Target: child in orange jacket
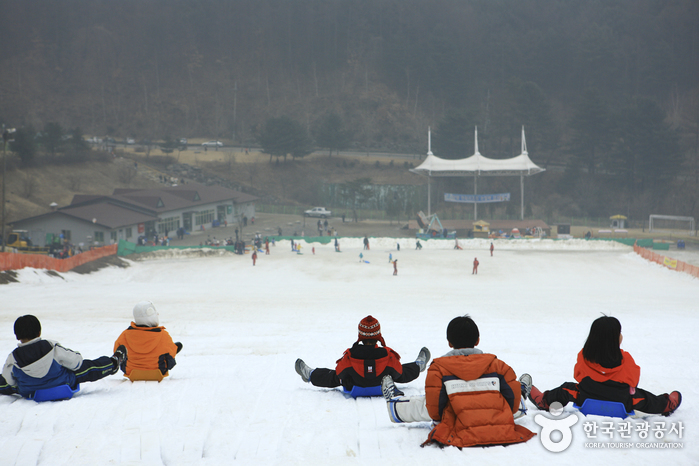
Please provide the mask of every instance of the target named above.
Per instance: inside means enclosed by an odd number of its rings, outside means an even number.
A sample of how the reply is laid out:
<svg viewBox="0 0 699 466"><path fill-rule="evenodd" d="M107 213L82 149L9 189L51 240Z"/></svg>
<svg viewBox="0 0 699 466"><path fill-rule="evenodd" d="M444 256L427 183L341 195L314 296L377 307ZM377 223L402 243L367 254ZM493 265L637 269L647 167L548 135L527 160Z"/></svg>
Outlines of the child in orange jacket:
<svg viewBox="0 0 699 466"><path fill-rule="evenodd" d="M122 345L126 346L129 357L125 363L120 366L125 375L129 376L134 369L145 370L159 369L162 374L166 375L176 364L175 357L183 347L181 343L174 343L171 337L164 327L159 325L159 316L153 304L148 301L143 301L136 304L133 310L134 319L130 326L119 336L114 345L115 349Z"/></svg>
<svg viewBox="0 0 699 466"><path fill-rule="evenodd" d="M515 424L514 420L519 410L522 393L522 386L511 368L493 354L484 353L476 347L481 339L477 324L466 314L453 319L447 326L447 340L452 350L439 358L435 358L428 369L425 384L425 395L406 397L396 392L394 382L389 374L382 378L382 389L391 421L397 423L436 421L424 444L434 443L443 446L467 447L481 445L501 445L525 442L535 435L523 426Z"/></svg>
<svg viewBox="0 0 699 466"><path fill-rule="evenodd" d="M680 392L674 391L669 394L655 395L638 387L640 376L640 368L629 353L619 348L623 339L619 320L610 316L603 316L594 321L584 346L578 355L574 370L575 383L567 382L556 388L542 392L531 384L531 377L527 374L523 374L520 380L525 381L530 387L529 399L540 409L548 410L551 403L558 402L564 406L569 402L575 402L580 406L587 398L624 403L627 413L636 410L649 414L661 414L667 417L678 408L682 399Z"/></svg>

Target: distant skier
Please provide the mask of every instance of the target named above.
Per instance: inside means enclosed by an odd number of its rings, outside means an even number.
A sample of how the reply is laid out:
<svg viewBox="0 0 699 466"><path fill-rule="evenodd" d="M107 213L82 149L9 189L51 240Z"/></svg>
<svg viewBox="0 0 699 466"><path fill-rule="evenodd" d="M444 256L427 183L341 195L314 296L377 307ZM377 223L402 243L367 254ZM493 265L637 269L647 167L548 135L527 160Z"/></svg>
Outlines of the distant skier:
<svg viewBox="0 0 699 466"><path fill-rule="evenodd" d="M493 256L494 246L493 242L491 242L490 249L491 257Z"/></svg>
<svg viewBox="0 0 699 466"><path fill-rule="evenodd" d="M472 274L476 274L478 273L478 269L479 261L476 259L478 258L474 258L473 266L473 270Z"/></svg>
<svg viewBox="0 0 699 466"><path fill-rule="evenodd" d="M252 258L253 266L255 266L257 257L257 253L256 249L253 248Z"/></svg>
<svg viewBox="0 0 699 466"><path fill-rule="evenodd" d="M397 260L396 258L393 262L394 270L393 274L394 276L397 275Z"/></svg>
<svg viewBox="0 0 699 466"><path fill-rule="evenodd" d="M414 249L419 250L423 249L422 248L422 246L419 240L416 240L416 248Z"/></svg>

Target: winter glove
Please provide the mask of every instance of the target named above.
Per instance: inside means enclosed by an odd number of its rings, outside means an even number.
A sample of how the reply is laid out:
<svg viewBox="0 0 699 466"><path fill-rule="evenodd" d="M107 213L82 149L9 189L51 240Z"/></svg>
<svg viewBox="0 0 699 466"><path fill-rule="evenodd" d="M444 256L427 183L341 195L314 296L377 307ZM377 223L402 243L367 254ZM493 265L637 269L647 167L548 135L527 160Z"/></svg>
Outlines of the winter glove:
<svg viewBox="0 0 699 466"><path fill-rule="evenodd" d="M175 342L175 344L177 348L177 354L182 350L183 346L181 342Z"/></svg>
<svg viewBox="0 0 699 466"><path fill-rule="evenodd" d="M169 353L165 353L160 356L158 362L158 367L162 374L164 375L176 365L176 361Z"/></svg>

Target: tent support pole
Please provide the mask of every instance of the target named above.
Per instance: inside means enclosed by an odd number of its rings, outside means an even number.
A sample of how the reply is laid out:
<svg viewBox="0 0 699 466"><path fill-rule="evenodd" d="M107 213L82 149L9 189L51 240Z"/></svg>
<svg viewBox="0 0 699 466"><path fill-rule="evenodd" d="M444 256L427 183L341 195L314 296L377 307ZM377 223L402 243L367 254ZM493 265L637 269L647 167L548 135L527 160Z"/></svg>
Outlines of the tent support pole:
<svg viewBox="0 0 699 466"><path fill-rule="evenodd" d="M524 193L523 176L524 175L520 174L521 194L521 220L525 219L524 218Z"/></svg>
<svg viewBox="0 0 699 466"><path fill-rule="evenodd" d="M428 218L431 214L431 187L430 182L431 178L428 174L428 204L427 208L428 212Z"/></svg>
<svg viewBox="0 0 699 466"><path fill-rule="evenodd" d="M477 175L474 175L474 221L478 220L477 219Z"/></svg>

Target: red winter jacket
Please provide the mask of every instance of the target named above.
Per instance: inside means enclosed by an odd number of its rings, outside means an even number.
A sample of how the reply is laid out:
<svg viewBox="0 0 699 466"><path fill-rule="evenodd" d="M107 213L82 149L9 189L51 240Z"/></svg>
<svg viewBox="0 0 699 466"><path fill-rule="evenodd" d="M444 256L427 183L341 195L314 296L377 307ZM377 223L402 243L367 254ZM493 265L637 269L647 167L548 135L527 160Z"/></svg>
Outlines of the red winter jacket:
<svg viewBox="0 0 699 466"><path fill-rule="evenodd" d="M357 342L350 348L345 351L343 355L337 362L336 372L346 390L351 390L354 386L365 387L379 386L384 375L391 375L395 382L406 383L414 379L404 380L402 367L398 353L388 347L370 346Z"/></svg>
<svg viewBox="0 0 699 466"><path fill-rule="evenodd" d="M640 379L640 368L635 362L631 355L623 350L621 350L622 356L622 361L619 366L612 368L606 368L596 363L593 363L584 359L582 349L578 355L574 370L574 375L575 379L579 384L585 377L589 377L596 382L602 382L613 381L626 384L633 388L637 387Z"/></svg>

